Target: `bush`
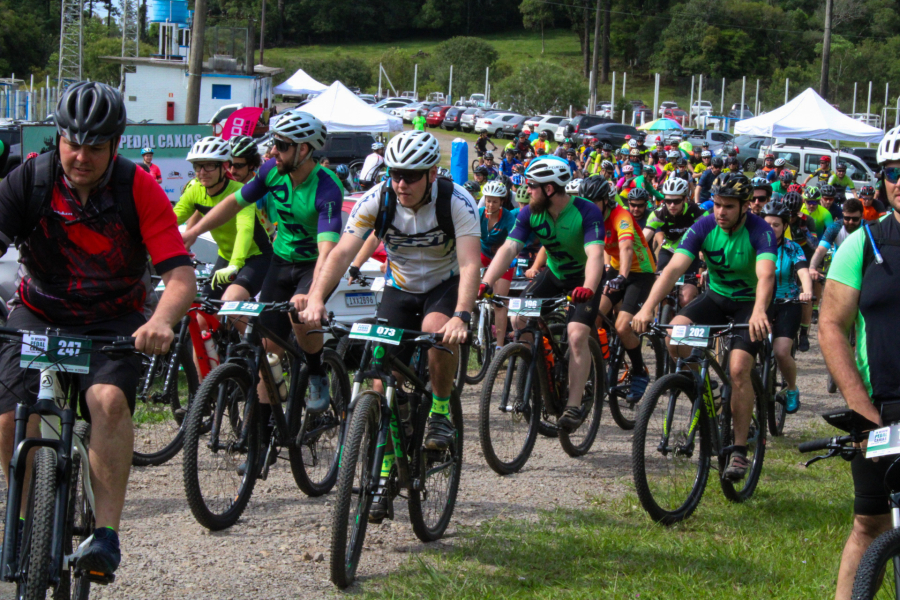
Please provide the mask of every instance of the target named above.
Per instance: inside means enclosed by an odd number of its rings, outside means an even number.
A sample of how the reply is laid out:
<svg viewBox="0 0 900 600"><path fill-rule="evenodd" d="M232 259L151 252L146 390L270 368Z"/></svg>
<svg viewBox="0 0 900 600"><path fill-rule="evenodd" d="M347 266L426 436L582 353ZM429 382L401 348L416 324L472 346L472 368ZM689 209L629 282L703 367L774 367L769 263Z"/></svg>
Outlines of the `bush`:
<svg viewBox="0 0 900 600"><path fill-rule="evenodd" d="M458 36L445 41L435 48L433 56L428 62L428 76L441 87L446 90L449 84L450 66L453 65L453 97L462 97L477 91L483 91L486 69L490 67L492 71L497 62L499 54L491 44L478 38ZM498 81L502 78L491 72L491 80Z"/></svg>
<svg viewBox="0 0 900 600"><path fill-rule="evenodd" d="M495 98L516 111L527 115L548 114L565 114L570 105L579 109L584 105L587 95L587 84L578 72L543 61L535 61L520 66L514 74L501 81L496 87Z"/></svg>

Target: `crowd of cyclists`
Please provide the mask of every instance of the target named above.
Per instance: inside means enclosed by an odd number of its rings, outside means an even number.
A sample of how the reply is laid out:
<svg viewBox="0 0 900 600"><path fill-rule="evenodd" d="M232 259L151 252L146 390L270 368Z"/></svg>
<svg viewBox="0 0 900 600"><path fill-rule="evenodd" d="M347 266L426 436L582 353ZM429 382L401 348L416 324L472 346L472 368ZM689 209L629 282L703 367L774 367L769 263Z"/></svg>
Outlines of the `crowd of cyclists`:
<svg viewBox="0 0 900 600"><path fill-rule="evenodd" d="M309 369L307 409L313 415L327 410L332 392L323 365L325 303L342 278L367 259L382 241L387 256L384 293L375 316L394 327L438 334L442 344L427 351L432 400L423 446L430 450L447 449L457 432L449 416L459 345L467 342L476 299L507 296L514 276L531 280L522 295L540 298L568 295L568 401L556 424L564 431L576 431L587 416L580 407L591 364L588 342L608 315L632 365L628 402L639 403L651 379L641 347L662 301L677 287L679 311L671 325L749 324L734 338L730 356L734 441L723 477L740 482L748 472L747 443L755 396L750 376L760 343L769 337L786 386L782 393L788 414L802 406L794 351L809 351L809 330L818 318L824 359L851 408L880 424L879 403L896 398L900 382L886 355L896 328L890 298L900 292L890 269L868 269L873 246L879 264L900 260L900 225L891 210L900 202L900 130L890 130L878 150L882 185L855 190L844 166L824 157L819 169L800 183L786 162L769 154L758 172L746 175L734 152L714 158L706 144L696 149L640 134L617 148L603 140L565 141L556 148L541 134L526 132L500 150L483 134L473 145L480 160L470 181L455 183L441 164L440 142L432 134L415 128L373 145L358 177L364 190L343 227L340 210L348 187L346 168L331 170L312 155L325 144L327 129L315 116L290 110L272 127L272 145L262 156L254 139L203 137L187 154L196 174L172 210L150 168L138 169L115 152L127 121L120 93L100 83L80 83L69 88L56 107L57 150L25 162L0 183L0 243L18 245L22 272L7 324L27 331L51 328L89 335L133 335L138 352L165 355L173 341L173 329L198 293L189 252L200 234L211 232L219 254L202 297L292 303L295 313L263 313L267 329L293 334ZM81 381L94 431L91 449L97 528L76 556L78 568L112 574L121 560L118 532L129 472L133 414L140 359L115 362L99 359ZM854 459L856 497L854 531L845 550L838 582L838 598L849 597L847 582L868 542L886 528L887 499L873 482L886 464ZM19 346L7 342L0 349L0 459L6 474L13 456L13 409L36 383L36 373L19 368ZM494 345L503 347L528 319L497 308ZM151 315L145 312L150 256L152 270L166 287ZM381 477L369 518L376 523L387 516L386 478ZM261 422L271 428L268 392L260 385ZM855 359L847 334L857 320ZM670 344L672 356L687 356L691 349ZM390 473L395 457L387 452L381 474ZM267 341L266 351L280 357L284 350ZM265 466L241 464L241 472Z"/></svg>

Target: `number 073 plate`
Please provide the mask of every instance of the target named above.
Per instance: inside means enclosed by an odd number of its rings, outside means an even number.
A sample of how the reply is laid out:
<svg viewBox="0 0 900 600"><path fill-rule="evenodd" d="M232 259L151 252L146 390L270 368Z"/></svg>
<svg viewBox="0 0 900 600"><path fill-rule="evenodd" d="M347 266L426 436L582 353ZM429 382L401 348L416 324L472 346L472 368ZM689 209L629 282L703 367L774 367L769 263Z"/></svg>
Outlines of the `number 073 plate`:
<svg viewBox="0 0 900 600"><path fill-rule="evenodd" d="M671 341L673 345L689 346L703 348L709 348L711 345L710 331L711 327L703 325L680 325L672 327Z"/></svg>
<svg viewBox="0 0 900 600"><path fill-rule="evenodd" d="M20 363L20 368L41 369L80 374L85 374L89 373L91 340L82 338L72 337L23 334Z"/></svg>
<svg viewBox="0 0 900 600"><path fill-rule="evenodd" d="M353 339L368 340L375 341L392 345L399 345L405 330L386 326L364 323L356 323L352 325L349 337Z"/></svg>

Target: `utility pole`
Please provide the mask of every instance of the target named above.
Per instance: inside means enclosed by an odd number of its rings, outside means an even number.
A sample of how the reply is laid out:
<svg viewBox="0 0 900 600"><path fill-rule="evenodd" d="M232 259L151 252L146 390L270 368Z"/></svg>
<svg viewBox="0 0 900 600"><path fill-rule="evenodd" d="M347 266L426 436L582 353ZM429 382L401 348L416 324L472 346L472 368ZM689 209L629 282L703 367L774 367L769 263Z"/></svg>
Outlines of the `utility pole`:
<svg viewBox="0 0 900 600"><path fill-rule="evenodd" d="M260 64L264 64L264 55L265 33L266 4L266 0L262 0L261 24L260 39Z"/></svg>
<svg viewBox="0 0 900 600"><path fill-rule="evenodd" d="M599 48L601 19L601 0L597 0L593 46L590 99L589 113L596 113L596 109L598 80Z"/></svg>
<svg viewBox="0 0 900 600"><path fill-rule="evenodd" d="M207 12L207 0L195 0L195 7L192 24L187 96L185 114L185 124L198 124L200 97L203 57L205 41L205 24Z"/></svg>
<svg viewBox="0 0 900 600"><path fill-rule="evenodd" d="M827 100L829 89L830 53L833 4L833 0L826 0L823 48L822 55L822 65L820 81L820 88L819 92L822 97Z"/></svg>
<svg viewBox="0 0 900 600"><path fill-rule="evenodd" d="M604 3L604 16L602 40L602 54L601 83L609 83L609 78L610 67L609 52L610 26L610 0L602 0Z"/></svg>

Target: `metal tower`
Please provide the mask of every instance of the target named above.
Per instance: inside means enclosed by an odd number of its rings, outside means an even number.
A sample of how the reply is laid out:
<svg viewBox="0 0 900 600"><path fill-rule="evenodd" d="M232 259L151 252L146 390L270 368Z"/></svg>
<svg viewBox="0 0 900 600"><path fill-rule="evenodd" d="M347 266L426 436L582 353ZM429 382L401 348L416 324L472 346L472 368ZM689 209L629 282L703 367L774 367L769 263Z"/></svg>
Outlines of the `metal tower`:
<svg viewBox="0 0 900 600"><path fill-rule="evenodd" d="M57 95L73 84L82 80L83 34L83 0L61 0L61 19L58 82Z"/></svg>
<svg viewBox="0 0 900 600"><path fill-rule="evenodd" d="M138 0L121 0L121 11L122 19L121 23L122 31L122 58L135 58L139 56L139 42L140 28L138 10ZM122 64L120 72L120 91L124 91L125 87L125 74L135 72L134 66L128 66Z"/></svg>

